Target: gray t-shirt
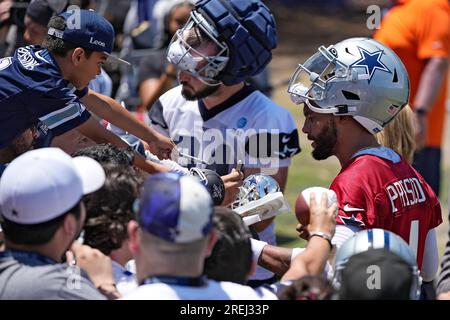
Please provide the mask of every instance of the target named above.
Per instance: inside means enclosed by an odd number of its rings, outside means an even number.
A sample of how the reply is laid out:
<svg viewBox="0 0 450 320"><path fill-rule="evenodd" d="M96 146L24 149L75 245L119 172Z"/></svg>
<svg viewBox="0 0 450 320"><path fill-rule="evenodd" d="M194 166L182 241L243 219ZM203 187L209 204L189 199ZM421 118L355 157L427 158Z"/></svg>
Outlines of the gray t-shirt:
<svg viewBox="0 0 450 320"><path fill-rule="evenodd" d="M65 264L60 264L55 262L50 259L37 254L17 251L7 251L0 254L0 300L23 300L27 299L32 300L102 300L106 299L94 286L85 273L76 267L70 267Z"/></svg>

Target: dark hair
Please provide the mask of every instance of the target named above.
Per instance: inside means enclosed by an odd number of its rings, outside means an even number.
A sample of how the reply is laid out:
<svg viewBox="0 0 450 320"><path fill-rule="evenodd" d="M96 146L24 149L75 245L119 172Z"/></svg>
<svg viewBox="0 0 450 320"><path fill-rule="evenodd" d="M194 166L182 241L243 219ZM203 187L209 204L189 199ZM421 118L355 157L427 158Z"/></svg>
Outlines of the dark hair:
<svg viewBox="0 0 450 320"><path fill-rule="evenodd" d="M105 185L97 191L85 197L84 201L86 205L87 218L84 228L84 243L103 252L104 254L109 255L111 251L120 248L122 245L123 241L127 239L127 228L128 222L134 218L133 208L134 200L139 197L140 190L144 180L140 172L132 167L114 164L109 164L104 166L106 177Z"/></svg>
<svg viewBox="0 0 450 320"><path fill-rule="evenodd" d="M86 156L92 158L103 165L104 164L112 163L113 164L128 166L132 166L134 159L134 152L131 147L123 150L112 144L107 143L105 144L100 144L81 149L72 154L72 157L81 156Z"/></svg>
<svg viewBox="0 0 450 320"><path fill-rule="evenodd" d="M209 43L214 43L202 29L198 27L195 27L188 30L186 40L185 38L186 43L193 47L193 48L197 48L201 46L204 43L211 42Z"/></svg>
<svg viewBox="0 0 450 320"><path fill-rule="evenodd" d="M277 295L280 300L328 300L333 299L334 289L330 282L322 276L305 276L297 280L294 280L291 284L281 289L277 294Z"/></svg>
<svg viewBox="0 0 450 320"><path fill-rule="evenodd" d="M29 225L19 224L2 217L1 225L6 239L16 244L25 245L39 245L47 243L51 240L67 215L72 214L79 221L81 214L81 201L76 204L76 205L60 216L51 220L42 223Z"/></svg>
<svg viewBox="0 0 450 320"><path fill-rule="evenodd" d="M218 281L229 281L241 284L246 284L248 276L251 270L252 262L252 252L250 239L251 235L249 230L239 215L230 209L222 207L215 207L213 218L213 222L218 239L217 243L214 247L211 255L205 260L204 273L211 279Z"/></svg>
<svg viewBox="0 0 450 320"><path fill-rule="evenodd" d="M162 36L161 43L158 47L163 48L167 48L169 45L174 35L170 31L170 21L174 18L172 18L175 11L179 8L185 7L189 7L192 9L194 8L194 4L189 2L190 1L184 1L186 2L177 3L171 7L163 18L163 22L164 28ZM187 18L189 19L189 15ZM180 22L177 23L181 24Z"/></svg>
<svg viewBox="0 0 450 320"><path fill-rule="evenodd" d="M58 38L47 34L42 44L42 46L48 49L50 53L58 56L65 57L69 51L81 46L63 40L63 39ZM64 30L66 27L66 23L64 18L59 16L53 16L50 20L47 26L48 28L52 27L58 30ZM92 55L93 51L83 48L85 52L86 58L88 58Z"/></svg>

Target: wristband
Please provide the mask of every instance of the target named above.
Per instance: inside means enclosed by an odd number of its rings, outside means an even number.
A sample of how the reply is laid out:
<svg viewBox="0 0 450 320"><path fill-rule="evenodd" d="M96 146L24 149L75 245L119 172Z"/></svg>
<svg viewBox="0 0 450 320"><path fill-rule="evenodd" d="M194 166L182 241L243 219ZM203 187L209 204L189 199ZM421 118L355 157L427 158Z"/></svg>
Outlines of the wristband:
<svg viewBox="0 0 450 320"><path fill-rule="evenodd" d="M329 243L330 247L331 250L333 247L331 240L331 235L327 233L320 231L316 231L311 233L310 234L309 238L310 240L313 236L317 236L320 237L324 239Z"/></svg>

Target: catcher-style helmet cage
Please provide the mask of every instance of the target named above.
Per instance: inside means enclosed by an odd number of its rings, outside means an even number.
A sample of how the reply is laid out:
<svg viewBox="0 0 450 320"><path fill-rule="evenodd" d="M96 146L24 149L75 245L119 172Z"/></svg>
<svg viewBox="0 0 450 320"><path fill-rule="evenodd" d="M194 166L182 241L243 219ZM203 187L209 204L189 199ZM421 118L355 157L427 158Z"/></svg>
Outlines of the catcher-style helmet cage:
<svg viewBox="0 0 450 320"><path fill-rule="evenodd" d="M299 64L290 81L288 91L293 102L297 104L304 103L313 111L319 113L331 113L338 116L351 116L372 134L380 132L400 111L408 103L410 90L409 81L406 69L400 59L392 50L375 40L367 38L350 38L327 48L323 46L303 64Z"/></svg>
<svg viewBox="0 0 450 320"><path fill-rule="evenodd" d="M357 233L346 241L342 245L337 251L334 263L334 277L333 281L336 286L340 285L342 272L345 268L347 263L352 256L373 249L387 249L401 258L409 265L413 278L410 294L410 299L417 300L420 296L421 282L422 282L414 254L406 242L400 237L392 232L382 229L375 228L361 231Z"/></svg>
<svg viewBox="0 0 450 320"><path fill-rule="evenodd" d="M220 176L214 171L208 169L190 168L190 175L197 177L200 181L206 188L209 192L213 200L214 205L218 206L223 202L225 195L225 188L224 183Z"/></svg>
<svg viewBox="0 0 450 320"><path fill-rule="evenodd" d="M277 46L277 37L275 21L269 9L259 0L199 0L191 14L190 19L185 26L176 33L169 47L168 54L168 60L180 69L193 75L209 84L220 83L227 85L233 85L261 72L270 61L272 57L271 50ZM218 52L212 56L206 56L201 53L185 41L185 32L192 28L196 28L218 46Z"/></svg>

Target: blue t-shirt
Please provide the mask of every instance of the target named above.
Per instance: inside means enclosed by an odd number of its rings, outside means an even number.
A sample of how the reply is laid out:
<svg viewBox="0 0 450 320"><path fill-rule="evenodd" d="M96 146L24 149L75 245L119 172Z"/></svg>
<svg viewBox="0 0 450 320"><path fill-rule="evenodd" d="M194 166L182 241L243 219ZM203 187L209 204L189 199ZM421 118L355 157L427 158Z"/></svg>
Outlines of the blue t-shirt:
<svg viewBox="0 0 450 320"><path fill-rule="evenodd" d="M56 62L46 48L39 46L27 46L16 49L13 57L0 58L0 148L7 146L16 136L35 124L40 120L46 125L53 135L60 135L82 124L89 118L90 114L79 100L87 93L87 89L79 91L64 79Z"/></svg>

